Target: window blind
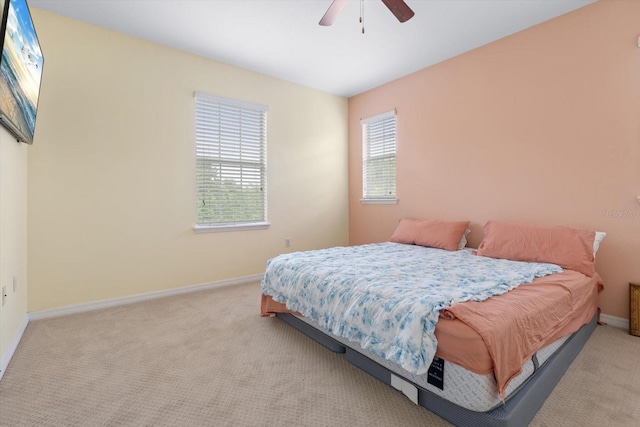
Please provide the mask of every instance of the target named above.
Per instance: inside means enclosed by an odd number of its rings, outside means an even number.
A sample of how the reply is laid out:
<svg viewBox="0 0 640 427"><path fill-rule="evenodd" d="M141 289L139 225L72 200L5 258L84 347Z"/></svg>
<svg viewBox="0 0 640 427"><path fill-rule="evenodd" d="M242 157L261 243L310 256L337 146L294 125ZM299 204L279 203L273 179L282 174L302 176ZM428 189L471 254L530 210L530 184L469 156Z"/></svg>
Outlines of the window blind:
<svg viewBox="0 0 640 427"><path fill-rule="evenodd" d="M395 110L362 120L363 136L363 199L396 199L396 116Z"/></svg>
<svg viewBox="0 0 640 427"><path fill-rule="evenodd" d="M230 226L266 222L266 163L267 107L195 92L196 112L197 207L197 226Z"/></svg>

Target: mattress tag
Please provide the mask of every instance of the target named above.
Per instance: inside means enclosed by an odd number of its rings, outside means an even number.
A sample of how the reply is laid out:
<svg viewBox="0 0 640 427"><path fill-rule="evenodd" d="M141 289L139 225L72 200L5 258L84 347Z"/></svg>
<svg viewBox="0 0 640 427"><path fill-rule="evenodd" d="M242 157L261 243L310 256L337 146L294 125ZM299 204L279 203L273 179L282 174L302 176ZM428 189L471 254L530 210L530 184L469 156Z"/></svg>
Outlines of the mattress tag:
<svg viewBox="0 0 640 427"><path fill-rule="evenodd" d="M428 375L427 382L432 385L444 391L444 360L435 356L430 367L427 374Z"/></svg>
<svg viewBox="0 0 640 427"><path fill-rule="evenodd" d="M418 397L418 389L414 385L403 379L392 374L390 374L391 380L391 386L400 391L407 397L415 404L417 405L419 404Z"/></svg>

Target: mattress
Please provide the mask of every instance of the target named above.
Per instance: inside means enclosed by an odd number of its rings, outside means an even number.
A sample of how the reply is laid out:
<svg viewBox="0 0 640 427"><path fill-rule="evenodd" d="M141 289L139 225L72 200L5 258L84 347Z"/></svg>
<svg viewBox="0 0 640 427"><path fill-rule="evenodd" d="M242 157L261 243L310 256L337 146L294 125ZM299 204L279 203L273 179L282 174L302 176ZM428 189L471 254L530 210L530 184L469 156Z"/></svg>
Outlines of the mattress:
<svg viewBox="0 0 640 427"><path fill-rule="evenodd" d="M532 356L541 349L549 346L558 340L575 332L583 325L589 322L596 310L599 288L597 278L588 278L576 272L566 271L560 274L537 279L531 285L524 285L506 294L495 297L481 303L464 303L456 305L447 310L446 317L441 316L436 327L437 347L436 356L461 366L468 370L480 375L495 374L497 379L495 354L520 347L520 356L500 360L507 361L506 370L504 362L502 372L510 372L510 379L518 375L521 369ZM276 302L269 296L262 294L261 311L263 316L279 313L291 313L284 304ZM535 327L550 320L559 326L554 329ZM521 328L509 326L533 324L534 328L523 334ZM486 331L479 327L478 318L486 326L496 331L487 336ZM514 322L503 323L507 312ZM567 288L571 290L568 294L579 297L567 301ZM523 343L528 350L522 351L523 340L525 336L532 340ZM503 344L491 339L498 337ZM534 357L534 364L539 363ZM504 385L506 391L507 381Z"/></svg>
<svg viewBox="0 0 640 427"><path fill-rule="evenodd" d="M450 251L387 242L381 243L284 254L269 260L262 283L262 292L277 301L286 302L287 308L317 321L323 329L357 342L364 348L417 374L426 374L439 344L434 332L440 313L447 309L453 317L460 317L459 313L450 310L464 302L480 302L518 290L522 285L543 277L563 274L562 269L554 264L523 262L474 256L470 251ZM519 372L523 362L538 348L538 337L557 327L557 317L537 317L531 322L525 321L524 328L499 331L504 322L490 322L490 327L477 327L466 318L465 323L477 331L486 331L482 338L486 344L489 339L498 344L489 348L501 394L513 376ZM568 316L566 308L571 304L569 291L562 290L566 301L545 298L545 302L552 302L563 318ZM499 346L505 339L511 342L523 342L517 348L522 351L515 353ZM482 316L475 316L476 323L483 323ZM530 344L524 341L533 341L534 348L529 349Z"/></svg>
<svg viewBox="0 0 640 427"><path fill-rule="evenodd" d="M308 318L298 317L298 319L330 336L335 340L379 364L392 372L416 385L425 389L463 408L478 412L487 412L503 404L499 394L493 373L481 375L468 370L458 364L441 359L432 363L432 369L442 370L442 381L435 379L431 374L416 375L403 369L399 366L362 348L356 343L350 341L322 330L316 322ZM524 365L521 373L510 382L506 390L506 401L519 390L524 383L556 352L560 349L570 336L570 334L559 339L535 353Z"/></svg>
<svg viewBox="0 0 640 427"><path fill-rule="evenodd" d="M261 315L266 316L274 314L333 351L345 353L348 361L387 384L399 390L413 401L457 425L474 426L519 426L528 424L595 328L598 291L602 289L600 276L589 277L571 270L540 277L507 292L484 300L454 303L440 312L440 319L427 319L421 326L437 324L435 357L430 367L427 361L418 369L414 369L374 349L365 349L371 342L360 343L360 328L341 325L334 331L333 313L318 315L315 304L323 299L309 291L327 291L325 301L344 303L345 283L373 281L383 296L389 287L395 288L399 280L417 280L410 285L422 286L426 274L451 271L441 265L426 267L422 252L433 249L414 249L415 253L407 254L408 249L386 245L383 257L364 261L361 252L350 258L348 254L317 251L313 254L290 254L274 263L270 260L262 285ZM381 325L382 330L389 330L388 319L374 319L365 308L364 325ZM351 317L352 313L340 309L334 314L342 320ZM304 259L318 254L328 255L328 263L323 259ZM362 306L357 297L349 307L358 309ZM476 282L476 277L486 277L482 270L478 275L469 276L468 280ZM369 295L369 287L359 288L360 295ZM431 289L417 288L420 298ZM351 251L366 251L371 245L364 245ZM382 304L399 298L379 298ZM464 292L469 290L467 282L459 284ZM381 287L380 280L394 279ZM463 250L454 256L467 256ZM285 295L284 289L292 291ZM438 281L443 278L430 277Z"/></svg>

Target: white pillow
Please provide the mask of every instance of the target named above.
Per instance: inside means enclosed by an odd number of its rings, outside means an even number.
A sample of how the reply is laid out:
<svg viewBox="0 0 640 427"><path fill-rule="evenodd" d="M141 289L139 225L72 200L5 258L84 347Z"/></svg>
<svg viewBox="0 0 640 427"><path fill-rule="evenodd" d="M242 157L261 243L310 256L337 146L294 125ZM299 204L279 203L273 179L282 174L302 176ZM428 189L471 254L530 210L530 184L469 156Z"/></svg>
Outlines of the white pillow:
<svg viewBox="0 0 640 427"><path fill-rule="evenodd" d="M595 259L597 251L598 251L601 241L605 238L606 234L606 232L602 232L596 231L595 233L595 237L593 245L593 253L594 259Z"/></svg>
<svg viewBox="0 0 640 427"><path fill-rule="evenodd" d="M466 229L462 236L458 246L458 250L464 249L467 243L467 241L466 237L471 231L470 229ZM594 248L595 248L595 241L594 243ZM593 251L597 250L597 249L593 249L595 250Z"/></svg>

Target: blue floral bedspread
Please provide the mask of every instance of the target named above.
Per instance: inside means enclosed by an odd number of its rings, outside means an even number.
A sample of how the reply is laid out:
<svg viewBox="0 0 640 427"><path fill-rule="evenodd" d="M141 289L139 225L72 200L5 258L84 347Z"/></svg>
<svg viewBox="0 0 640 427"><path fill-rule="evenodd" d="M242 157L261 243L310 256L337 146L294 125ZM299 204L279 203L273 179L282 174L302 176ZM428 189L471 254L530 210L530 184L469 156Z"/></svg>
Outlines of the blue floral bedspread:
<svg viewBox="0 0 640 427"><path fill-rule="evenodd" d="M463 301L482 301L492 296L502 294L524 283L531 283L533 279L562 271L561 267L551 264L521 262L476 256L467 250L451 252L443 250L389 242L348 247L341 247L280 255L268 261L262 284L262 292L316 322L327 331L356 342L363 348L397 364L416 375L426 373L436 352L437 342L434 332L440 310Z"/></svg>

